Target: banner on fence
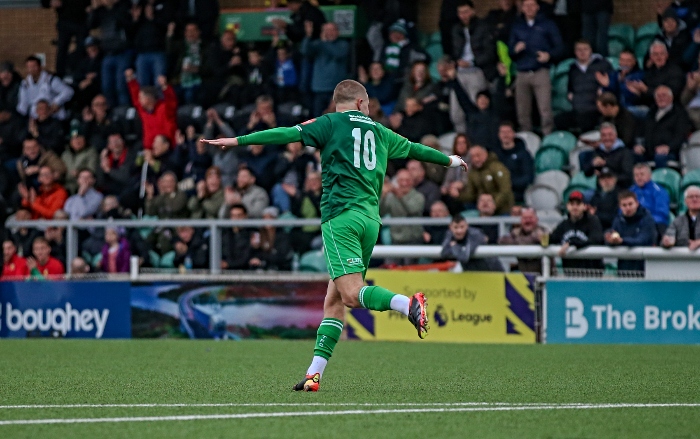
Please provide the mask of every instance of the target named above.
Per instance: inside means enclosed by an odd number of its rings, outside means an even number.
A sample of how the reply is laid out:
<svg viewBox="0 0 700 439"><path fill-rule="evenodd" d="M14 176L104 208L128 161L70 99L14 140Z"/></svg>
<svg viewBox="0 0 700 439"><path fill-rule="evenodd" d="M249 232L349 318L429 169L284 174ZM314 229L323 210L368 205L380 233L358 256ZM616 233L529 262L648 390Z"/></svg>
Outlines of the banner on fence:
<svg viewBox="0 0 700 439"><path fill-rule="evenodd" d="M278 19L290 23L290 11L285 9L271 9L269 10L234 10L222 11L219 20L220 31L232 30L236 33L238 41L270 41L275 30L273 23ZM356 6L349 6L320 6L321 10L324 14L327 21L334 22L338 27L340 38L351 38L355 36L356 30Z"/></svg>
<svg viewBox="0 0 700 439"><path fill-rule="evenodd" d="M405 272L382 270L370 270L366 277L368 283L379 285L395 292L410 296L419 291L425 293L428 300L429 321L430 329L427 341L442 342L518 343L535 343L535 296L533 286L534 278L523 274L481 273ZM418 341L417 333L402 314L393 311L377 312L364 309L353 309L346 314L348 338L368 340Z"/></svg>
<svg viewBox="0 0 700 439"><path fill-rule="evenodd" d="M547 282L547 318L546 343L647 343L700 344L700 282L617 281L565 281L553 280Z"/></svg>
<svg viewBox="0 0 700 439"><path fill-rule="evenodd" d="M137 283L132 285L131 298L133 327L132 334L134 338L152 338L169 337L232 339L265 338L284 338L288 339L315 338L317 329L323 317L323 303L328 285L327 281L294 282L266 281L261 282L211 283Z"/></svg>
<svg viewBox="0 0 700 439"><path fill-rule="evenodd" d="M106 338L129 338L131 333L130 302L130 284L126 282L58 282L0 282L0 337L13 337L17 338L32 337Z"/></svg>

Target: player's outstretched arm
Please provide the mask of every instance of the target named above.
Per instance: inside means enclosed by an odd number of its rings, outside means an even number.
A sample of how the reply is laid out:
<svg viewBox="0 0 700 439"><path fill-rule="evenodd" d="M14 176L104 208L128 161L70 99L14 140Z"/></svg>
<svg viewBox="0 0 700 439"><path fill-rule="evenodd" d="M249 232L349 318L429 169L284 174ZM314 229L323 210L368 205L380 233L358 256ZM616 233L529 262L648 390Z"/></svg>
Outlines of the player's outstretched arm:
<svg viewBox="0 0 700 439"><path fill-rule="evenodd" d="M461 167L465 172L468 171L468 165L464 162L460 156L456 155L448 156L439 151L425 145L417 143L411 143L408 153L408 158L414 159L425 162L432 163L448 167Z"/></svg>
<svg viewBox="0 0 700 439"><path fill-rule="evenodd" d="M288 143L302 141L301 132L295 127L279 127L233 138L227 138L207 140L202 140L202 142L223 148L241 145L283 145Z"/></svg>

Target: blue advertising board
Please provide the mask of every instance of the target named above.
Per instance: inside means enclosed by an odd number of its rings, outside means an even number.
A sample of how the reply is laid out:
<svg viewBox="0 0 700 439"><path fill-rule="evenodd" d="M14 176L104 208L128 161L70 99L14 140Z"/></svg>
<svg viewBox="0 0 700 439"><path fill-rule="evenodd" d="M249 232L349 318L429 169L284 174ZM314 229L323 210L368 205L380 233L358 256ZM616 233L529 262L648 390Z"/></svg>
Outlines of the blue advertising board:
<svg viewBox="0 0 700 439"><path fill-rule="evenodd" d="M546 315L547 319L546 336L547 343L637 343L660 344L700 344L700 282L618 281L565 281L553 280L547 282L547 294Z"/></svg>
<svg viewBox="0 0 700 439"><path fill-rule="evenodd" d="M56 336L74 338L130 338L131 331L130 282L56 282L0 282L0 337L10 337L21 338L35 336Z"/></svg>

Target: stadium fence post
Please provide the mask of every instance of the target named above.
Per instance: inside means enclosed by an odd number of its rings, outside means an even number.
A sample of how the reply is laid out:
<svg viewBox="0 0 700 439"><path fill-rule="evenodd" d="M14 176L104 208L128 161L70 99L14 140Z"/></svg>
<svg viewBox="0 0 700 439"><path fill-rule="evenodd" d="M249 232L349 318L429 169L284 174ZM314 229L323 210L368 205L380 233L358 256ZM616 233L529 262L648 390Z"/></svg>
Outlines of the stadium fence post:
<svg viewBox="0 0 700 439"><path fill-rule="evenodd" d="M213 223L210 227L210 240L209 244L210 258L210 267L211 273L215 275L221 273L221 230L219 226Z"/></svg>
<svg viewBox="0 0 700 439"><path fill-rule="evenodd" d="M66 228L66 272L69 276L72 272L71 263L74 260L78 253L78 241L75 226L69 221Z"/></svg>

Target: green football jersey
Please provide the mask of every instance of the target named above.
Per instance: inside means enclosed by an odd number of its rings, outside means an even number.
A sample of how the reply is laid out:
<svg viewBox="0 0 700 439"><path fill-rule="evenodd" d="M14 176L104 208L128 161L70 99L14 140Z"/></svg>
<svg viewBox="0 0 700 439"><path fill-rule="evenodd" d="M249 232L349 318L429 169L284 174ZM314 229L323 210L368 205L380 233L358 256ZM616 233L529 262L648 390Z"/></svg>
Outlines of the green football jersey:
<svg viewBox="0 0 700 439"><path fill-rule="evenodd" d="M406 158L411 147L411 142L381 125L359 111L353 110L336 113L330 113L295 126L301 133L303 144L320 149L321 155L322 179L323 191L321 201L321 210L322 222L326 222L348 209L358 211L381 223L379 212L379 202L389 159Z"/></svg>

